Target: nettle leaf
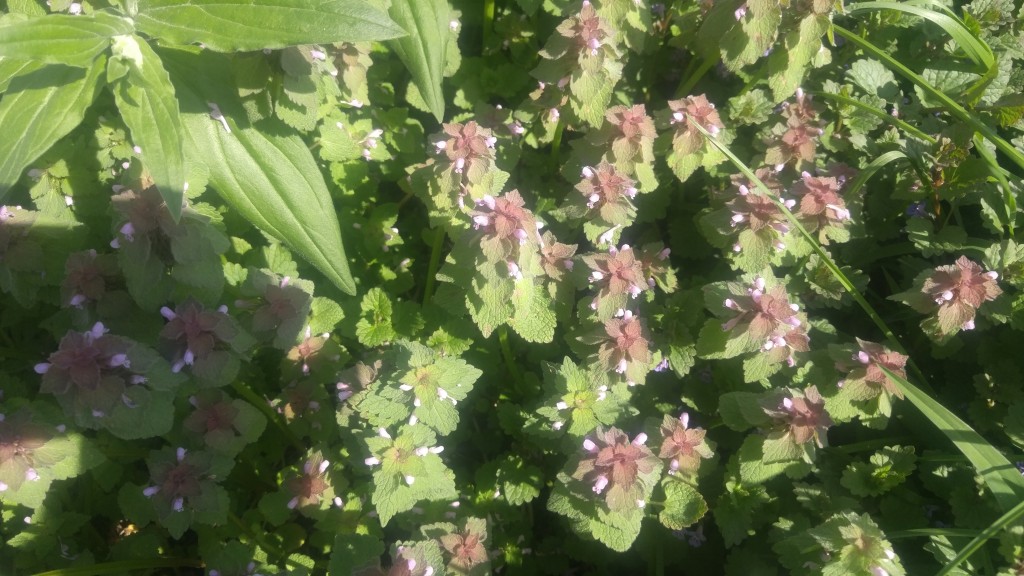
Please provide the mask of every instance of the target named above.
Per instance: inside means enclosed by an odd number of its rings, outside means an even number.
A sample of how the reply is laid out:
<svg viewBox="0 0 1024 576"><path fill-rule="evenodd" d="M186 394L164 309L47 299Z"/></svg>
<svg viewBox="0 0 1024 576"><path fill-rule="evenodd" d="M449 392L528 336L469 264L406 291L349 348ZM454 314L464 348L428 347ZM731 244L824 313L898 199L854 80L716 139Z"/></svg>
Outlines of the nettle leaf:
<svg viewBox="0 0 1024 576"><path fill-rule="evenodd" d="M110 59L110 64L120 61L129 68L130 72L114 83L112 90L121 116L130 131L134 143L142 149L143 164L163 197L174 220L180 219L186 182L187 168L185 164L181 119L173 85L159 57L143 38L132 35L123 37L121 43L115 43L115 56ZM126 44L131 47L118 50L117 46Z"/></svg>
<svg viewBox="0 0 1024 576"><path fill-rule="evenodd" d="M90 67L99 54L108 48L113 37L132 33L133 27L131 20L104 12L97 12L93 14L76 16L59 14L0 24L0 57L18 60L30 60L69 66Z"/></svg>
<svg viewBox="0 0 1024 576"><path fill-rule="evenodd" d="M752 435L748 436L729 466L737 468L742 482L750 484L761 484L779 475L784 473L793 478L798 478L810 472L810 465L796 458L769 462L769 458L781 457L786 455L777 451L773 454L766 451L772 447L764 437ZM787 438L786 442L793 444Z"/></svg>
<svg viewBox="0 0 1024 576"><path fill-rule="evenodd" d="M351 533L340 533L335 536L330 557L329 574L349 574L358 573L362 568L378 565L381 556L385 550L384 543L379 536L369 534Z"/></svg>
<svg viewBox="0 0 1024 576"><path fill-rule="evenodd" d="M708 512L708 506L701 494L692 486L685 482L671 478L666 478L662 484L665 494L665 506L659 514L659 519L663 525L672 530L680 530L697 522Z"/></svg>
<svg viewBox="0 0 1024 576"><path fill-rule="evenodd" d="M28 166L78 126L101 89L101 77L106 61L101 55L86 69L57 65L46 66L23 74L11 80L0 103L0 132L5 135L0 141L0 201L4 198ZM26 114L25 110L32 110L33 114Z"/></svg>
<svg viewBox="0 0 1024 576"><path fill-rule="evenodd" d="M561 365L545 364L544 377L546 385L555 391L554 395L546 399L545 405L538 409L537 413L548 420L550 428L556 430L564 430L572 437L581 438L595 429L599 425L609 426L614 424L623 411L625 399L609 388L608 372L600 366L590 365L583 367L576 365L570 358L565 358Z"/></svg>
<svg viewBox="0 0 1024 576"><path fill-rule="evenodd" d="M407 31L407 35L388 42L389 47L395 52L410 71L420 96L439 123L444 119L445 102L442 90L442 82L447 46L449 42L449 7L446 0L392 0L388 12L397 24Z"/></svg>
<svg viewBox="0 0 1024 576"><path fill-rule="evenodd" d="M565 485L574 481L566 473L560 473L548 503L548 510L567 517L574 531L581 535L593 537L615 551L624 552L630 548L640 531L643 515L638 513L630 514L621 514L611 513L599 506L600 500L581 496L575 492L570 492Z"/></svg>
<svg viewBox="0 0 1024 576"><path fill-rule="evenodd" d="M209 50L225 52L283 48L288 46L393 39L406 33L381 10L361 0L191 0L186 3L175 0L140 0L135 20L140 31L171 44L186 44L201 43Z"/></svg>
<svg viewBox="0 0 1024 576"><path fill-rule="evenodd" d="M843 472L841 482L853 495L861 497L872 496L879 496L902 484L916 468L916 458L914 446L892 446L876 452L871 456L869 462L852 462Z"/></svg>
<svg viewBox="0 0 1024 576"><path fill-rule="evenodd" d="M392 323L392 303L386 292L379 288L374 287L364 295L360 305L362 312L361 318L356 326L356 334L361 344L370 347L380 346L396 339L397 335Z"/></svg>
<svg viewBox="0 0 1024 576"><path fill-rule="evenodd" d="M784 49L779 49L771 54L768 61L769 81L775 101L780 101L790 97L801 84L807 67L817 57L830 58L830 52L826 50L822 51L823 46L820 39L831 24L827 16L811 14L801 20L798 29L787 33L784 42Z"/></svg>
<svg viewBox="0 0 1024 576"><path fill-rule="evenodd" d="M217 83L201 82L202 78L231 76L229 61L223 58L168 50L162 53L179 93L192 161L209 168L209 182L227 202L257 227L283 242L308 260L346 294L355 295L355 284L350 272L333 203L315 159L301 138L280 127L274 130L269 129L274 124L270 119L264 120L259 129L249 124L240 102L230 86Z"/></svg>
<svg viewBox="0 0 1024 576"><path fill-rule="evenodd" d="M753 427L759 427L767 425L771 419L762 406L760 394L748 392L731 392L722 395L719 400L718 411L727 427L737 431L744 431Z"/></svg>
<svg viewBox="0 0 1024 576"><path fill-rule="evenodd" d="M423 425L403 426L398 436L393 439L378 437L368 439L367 444L371 451L380 462L380 469L374 473L374 490L372 501L384 526L397 514L411 509L420 500L454 500L459 497L454 482L454 475L444 464L436 453L428 448L435 448L436 437L433 431Z"/></svg>
<svg viewBox="0 0 1024 576"><path fill-rule="evenodd" d="M890 102L898 98L900 91L894 74L880 62L870 59L862 59L852 63L846 73L851 80L866 92Z"/></svg>

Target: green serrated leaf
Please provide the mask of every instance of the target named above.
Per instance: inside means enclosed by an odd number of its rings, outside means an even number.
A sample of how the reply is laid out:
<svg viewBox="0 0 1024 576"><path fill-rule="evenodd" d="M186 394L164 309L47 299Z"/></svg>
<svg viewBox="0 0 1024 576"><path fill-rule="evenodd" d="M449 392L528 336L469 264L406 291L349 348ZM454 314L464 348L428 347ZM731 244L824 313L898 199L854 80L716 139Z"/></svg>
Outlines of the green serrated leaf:
<svg viewBox="0 0 1024 576"><path fill-rule="evenodd" d="M659 519L663 525L672 530L680 530L697 522L707 513L708 507L704 499L696 489L685 482L670 479L665 481L664 486L666 499L665 506L659 514Z"/></svg>

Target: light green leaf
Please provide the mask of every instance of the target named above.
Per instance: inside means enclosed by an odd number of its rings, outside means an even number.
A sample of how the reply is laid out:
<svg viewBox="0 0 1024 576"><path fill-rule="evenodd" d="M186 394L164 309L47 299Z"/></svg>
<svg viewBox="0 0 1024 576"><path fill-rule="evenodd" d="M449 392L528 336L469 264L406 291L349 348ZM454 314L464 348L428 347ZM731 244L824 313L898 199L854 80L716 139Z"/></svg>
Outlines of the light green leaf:
<svg viewBox="0 0 1024 576"><path fill-rule="evenodd" d="M283 48L288 46L392 39L405 34L383 11L361 0L189 0L141 0L136 21L140 31L172 44L187 44L200 43L210 50L222 52Z"/></svg>
<svg viewBox="0 0 1024 576"><path fill-rule="evenodd" d="M286 127L272 119L265 119L259 130L248 123L246 113L230 85L201 81L205 78L225 78L231 75L227 60L207 53L201 57L181 51L167 50L163 56L179 95L183 112L183 122L188 138L187 151L194 153L193 161L206 164L210 173L209 181L221 196L247 219L265 232L280 240L304 257L345 293L354 295L356 288L350 272L333 203L316 161L303 141ZM210 118L213 104L224 122Z"/></svg>
<svg viewBox="0 0 1024 576"><path fill-rule="evenodd" d="M133 27L130 20L101 12L88 16L54 15L31 19L0 26L0 57L35 61L81 67L87 67L109 46L111 37L132 33Z"/></svg>
<svg viewBox="0 0 1024 576"><path fill-rule="evenodd" d="M12 80L0 104L0 168L0 201L18 180L26 167L79 125L100 89L99 80L105 64L105 58L100 57L91 68L85 70L63 66L48 66ZM26 110L34 111L29 115Z"/></svg>
<svg viewBox="0 0 1024 576"><path fill-rule="evenodd" d="M388 42L389 47L395 52L410 71L420 95L438 122L443 121L445 104L441 83L443 77L445 54L449 37L448 24L449 8L446 0L392 0L389 13L396 23L407 31L409 34Z"/></svg>
<svg viewBox="0 0 1024 576"><path fill-rule="evenodd" d="M702 518L708 509L707 503L695 488L684 482L670 479L665 482L664 487L666 497L664 509L659 513L659 519L663 525L672 530L680 530L695 523Z"/></svg>
<svg viewBox="0 0 1024 576"><path fill-rule="evenodd" d="M175 221L180 219L187 171L184 157L181 118L173 85L158 56L144 39L134 35L125 39L126 43L134 46L141 57L139 62L128 62L132 72L114 83L113 91L119 111L132 136L134 143L142 149L142 162L152 178Z"/></svg>

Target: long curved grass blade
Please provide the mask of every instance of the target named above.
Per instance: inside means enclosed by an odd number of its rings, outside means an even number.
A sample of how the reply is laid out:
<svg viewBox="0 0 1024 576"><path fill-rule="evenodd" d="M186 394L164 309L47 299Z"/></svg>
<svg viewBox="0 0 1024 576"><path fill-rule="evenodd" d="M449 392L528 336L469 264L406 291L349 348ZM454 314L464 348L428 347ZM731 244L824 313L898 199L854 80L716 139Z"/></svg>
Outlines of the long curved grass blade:
<svg viewBox="0 0 1024 576"><path fill-rule="evenodd" d="M901 151L895 150L884 153L875 159L859 172L845 193L852 195L857 193L877 171L886 165L901 158L908 159L907 155Z"/></svg>
<svg viewBox="0 0 1024 576"><path fill-rule="evenodd" d="M204 565L200 560L194 559L164 558L152 558L117 561L97 564L89 566L79 566L52 570L35 574L34 576L99 576L113 574L124 574L142 570L149 570L157 568L199 568Z"/></svg>
<svg viewBox="0 0 1024 576"><path fill-rule="evenodd" d="M995 537L1004 529L1024 516L1024 501L1021 502L1004 514L984 530L978 534L966 545L938 572L936 576L944 576L956 568L963 562L983 546L986 541Z"/></svg>
<svg viewBox="0 0 1024 576"><path fill-rule="evenodd" d="M844 95L818 91L807 91L807 94L814 96L836 101L843 104L857 108L860 111L872 115L881 120L904 131L904 132L924 141L930 143L934 144L936 140L932 137L917 128L877 107L873 107L856 99Z"/></svg>
<svg viewBox="0 0 1024 576"><path fill-rule="evenodd" d="M1008 513L1019 507L1024 497L1024 477L1011 462L961 419L904 378L882 367L887 376L896 382L907 399L912 403L966 456L992 492L1000 508Z"/></svg>
<svg viewBox="0 0 1024 576"><path fill-rule="evenodd" d="M996 62L994 55L990 47L972 34L963 23L947 14L942 12L922 7L909 2L871 1L849 5L844 9L848 15L853 15L859 12L878 10L892 10L902 12L923 18L941 27L956 43L976 66L978 72L984 74L995 68Z"/></svg>
<svg viewBox="0 0 1024 576"><path fill-rule="evenodd" d="M938 89L894 58L887 52L876 46L859 35L838 25L832 25L835 32L873 57L883 62L895 71L909 80L942 104L952 116L966 123L994 144L1002 152L1019 166L1024 169L1024 154L998 135L994 130Z"/></svg>

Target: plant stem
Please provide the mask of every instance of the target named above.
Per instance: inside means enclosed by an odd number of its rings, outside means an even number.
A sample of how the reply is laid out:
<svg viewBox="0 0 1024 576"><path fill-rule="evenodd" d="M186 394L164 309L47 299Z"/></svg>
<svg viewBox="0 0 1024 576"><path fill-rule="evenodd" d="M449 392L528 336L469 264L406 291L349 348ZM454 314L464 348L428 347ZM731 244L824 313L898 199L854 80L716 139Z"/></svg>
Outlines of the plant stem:
<svg viewBox="0 0 1024 576"><path fill-rule="evenodd" d="M682 81L677 88L675 94L675 98L681 98L687 96L692 89L709 70L718 63L718 58L708 58L702 60L696 70Z"/></svg>
<svg viewBox="0 0 1024 576"><path fill-rule="evenodd" d="M559 165L558 160L560 152L562 138L565 127L564 121L560 116L555 129L555 133L552 140L550 157L552 165L557 167Z"/></svg>
<svg viewBox="0 0 1024 576"><path fill-rule="evenodd" d="M202 568L206 565L200 559L172 558L152 558L144 559L125 560L98 564L90 566L82 566L58 569L34 574L34 576L98 576L110 574L123 574L159 568Z"/></svg>
<svg viewBox="0 0 1024 576"><path fill-rule="evenodd" d="M488 45L490 45L493 32L493 24L495 16L495 0L484 0L483 36L483 45L481 50L481 54L485 53Z"/></svg>
<svg viewBox="0 0 1024 576"><path fill-rule="evenodd" d="M267 554L268 558L272 561L284 560L286 563L298 568L304 568L302 565L288 559L287 555L284 551L269 543L261 536L252 531L241 519L233 513L229 512L228 515L229 519L244 535L248 537Z"/></svg>
<svg viewBox="0 0 1024 576"><path fill-rule="evenodd" d="M265 400L261 398L240 380L235 380L232 384L233 389L245 400L255 407L271 422L279 429L282 434L291 445L301 452L305 451L305 447L288 427L281 421L280 416L269 406Z"/></svg>
<svg viewBox="0 0 1024 576"><path fill-rule="evenodd" d="M861 111L874 116L898 128L911 135L931 144L937 142L934 138L913 126L900 119L896 118L882 110L871 106L853 98L837 94L817 91L807 91L807 94L832 100L854 107Z"/></svg>
<svg viewBox="0 0 1024 576"><path fill-rule="evenodd" d="M502 325L498 330L499 340L503 357L508 370L512 376L517 388L521 388L522 384L522 378L516 365L510 343L506 326Z"/></svg>
<svg viewBox="0 0 1024 576"><path fill-rule="evenodd" d="M441 251L444 242L445 230L441 225L435 231L431 249L431 253L425 287L422 301L424 305L428 302L431 296L436 279L435 277L439 267Z"/></svg>

